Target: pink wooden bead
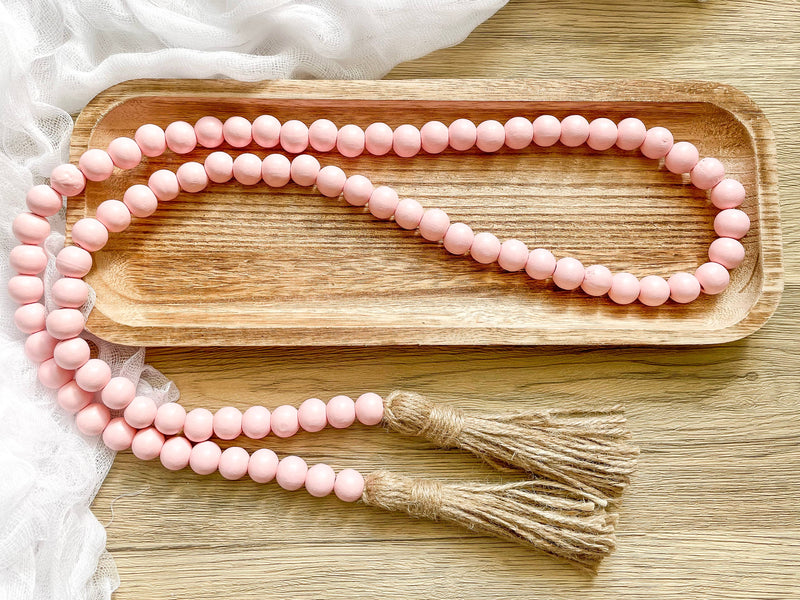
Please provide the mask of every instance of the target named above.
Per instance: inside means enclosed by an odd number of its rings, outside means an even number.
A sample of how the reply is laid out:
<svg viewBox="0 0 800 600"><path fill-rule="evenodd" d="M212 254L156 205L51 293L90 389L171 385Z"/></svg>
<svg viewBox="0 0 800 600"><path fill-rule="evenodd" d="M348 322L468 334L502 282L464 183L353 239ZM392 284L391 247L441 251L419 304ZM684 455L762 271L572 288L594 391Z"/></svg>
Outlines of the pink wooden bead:
<svg viewBox="0 0 800 600"><path fill-rule="evenodd" d="M75 309L66 308L62 309L55 309L48 314L46 321L47 332L56 339L63 340L77 337L83 331L85 324L85 319L82 313Z"/></svg>
<svg viewBox="0 0 800 600"><path fill-rule="evenodd" d="M308 127L303 123L297 120L291 120L284 123L281 127L279 139L281 145L287 152L298 153L305 151L308 146Z"/></svg>
<svg viewBox="0 0 800 600"><path fill-rule="evenodd" d="M709 246L708 257L711 262L719 263L728 269L732 269L738 267L743 261L745 257L745 248L738 240L730 238L718 238Z"/></svg>
<svg viewBox="0 0 800 600"><path fill-rule="evenodd" d="M720 293L726 289L730 282L730 276L726 268L720 264L713 262L708 262L699 266L695 272L695 276L698 280L701 286L702 292L709 295L715 295Z"/></svg>
<svg viewBox="0 0 800 600"><path fill-rule="evenodd" d="M363 206L367 204L374 190L374 187L370 180L361 175L352 175L346 181L343 190L344 199L352 206Z"/></svg>
<svg viewBox="0 0 800 600"><path fill-rule="evenodd" d="M695 146L689 142L683 141L674 144L666 156L664 165L671 173L679 174L690 173L699 161L699 152Z"/></svg>
<svg viewBox="0 0 800 600"><path fill-rule="evenodd" d="M9 257L9 262L12 268L20 274L27 275L36 275L42 272L47 265L48 258L43 248L33 245L22 244L12 248Z"/></svg>
<svg viewBox="0 0 800 600"><path fill-rule="evenodd" d="M306 462L301 458L297 456L287 456L279 462L275 478L278 484L284 489L291 491L299 490L304 485L308 469Z"/></svg>
<svg viewBox="0 0 800 600"><path fill-rule="evenodd" d="M68 370L74 370L79 368L88 362L91 357L91 350L87 342L82 338L77 337L66 340L61 340L54 349L53 357L56 363L61 367Z"/></svg>
<svg viewBox="0 0 800 600"><path fill-rule="evenodd" d="M71 235L73 243L91 252L97 251L104 247L108 241L109 233L105 226L98 220L94 218L82 218L73 224L71 231Z"/></svg>
<svg viewBox="0 0 800 600"><path fill-rule="evenodd" d="M443 244L445 249L452 254L457 255L462 255L470 251L474 238L474 233L471 227L460 221L449 226L443 240Z"/></svg>
<svg viewBox="0 0 800 600"><path fill-rule="evenodd" d="M122 451L130 448L131 444L136 432L136 430L126 423L122 417L117 417L110 420L103 431L102 438L105 445L110 449L116 451Z"/></svg>
<svg viewBox="0 0 800 600"><path fill-rule="evenodd" d="M213 422L214 432L217 437L224 440L231 440L236 438L242 434L242 422L243 416L240 410L231 406L218 409L214 415Z"/></svg>
<svg viewBox="0 0 800 600"><path fill-rule="evenodd" d="M106 151L99 149L89 149L82 154L78 164L79 168L87 180L96 182L100 181L104 181L110 177L113 172L114 164L111 157Z"/></svg>
<svg viewBox="0 0 800 600"><path fill-rule="evenodd" d="M183 429L183 425L186 421L186 409L176 402L168 402L158 407L156 413L156 417L153 423L159 431L165 435L174 435Z"/></svg>
<svg viewBox="0 0 800 600"><path fill-rule="evenodd" d="M185 121L176 121L169 124L165 131L165 136L167 147L173 152L177 154L186 154L194 150L197 145L197 137L193 126Z"/></svg>
<svg viewBox="0 0 800 600"><path fill-rule="evenodd" d="M153 399L145 396L136 396L124 410L123 416L128 424L137 429L142 429L151 426L154 422L158 409Z"/></svg>
<svg viewBox="0 0 800 600"><path fill-rule="evenodd" d="M88 436L96 436L101 434L109 423L111 419L110 410L102 404L92 403L79 411L75 417L76 424L80 432Z"/></svg>
<svg viewBox="0 0 800 600"><path fill-rule="evenodd" d="M750 226L750 220L746 213L738 209L725 209L718 213L714 221L714 228L717 234L721 237L727 237L735 239L739 239L745 236L749 230Z"/></svg>
<svg viewBox="0 0 800 600"><path fill-rule="evenodd" d="M111 378L101 392L101 401L110 408L116 410L120 410L124 409L132 402L136 395L136 386L132 380L123 376L117 376Z"/></svg>
<svg viewBox="0 0 800 600"><path fill-rule="evenodd" d="M121 201L114 199L104 200L97 208L95 218L105 226L108 231L117 233L125 230L130 225L132 218L132 214L126 205Z"/></svg>
<svg viewBox="0 0 800 600"><path fill-rule="evenodd" d="M592 265L586 268L584 279L581 285L582 290L590 296L601 296L609 292L611 288L613 280L612 274L608 268L602 265Z"/></svg>
<svg viewBox="0 0 800 600"><path fill-rule="evenodd" d="M85 177L77 166L70 164L63 164L54 168L50 175L50 185L57 193L67 196L75 196L81 193L85 187L86 181Z"/></svg>
<svg viewBox="0 0 800 600"><path fill-rule="evenodd" d="M74 371L64 369L58 366L54 359L50 358L41 362L38 368L37 373L39 381L46 387L50 389L59 389L74 377Z"/></svg>
<svg viewBox="0 0 800 600"><path fill-rule="evenodd" d="M386 154L392 149L393 141L393 130L387 124L380 122L369 124L365 131L365 148L371 155L382 156Z"/></svg>
<svg viewBox="0 0 800 600"><path fill-rule="evenodd" d="M222 452L219 446L215 443L211 441L204 441L195 445L192 449L190 454L189 465L194 472L200 475L208 475L213 473L217 470Z"/></svg>
<svg viewBox="0 0 800 600"><path fill-rule="evenodd" d="M196 193L205 189L210 181L207 173L203 164L191 161L180 165L176 172L177 181L181 189L189 193ZM258 177L260 181L260 174L261 160L257 158L258 164Z"/></svg>
<svg viewBox="0 0 800 600"><path fill-rule="evenodd" d="M244 435L251 439L261 439L268 435L270 431L270 421L271 413L266 407L260 406L252 406L245 411L242 417L242 431Z"/></svg>
<svg viewBox="0 0 800 600"><path fill-rule="evenodd" d="M164 435L152 427L139 431L135 434L131 444L132 453L141 460L152 460L158 457L165 442ZM94 406L101 406L103 405L91 405Z"/></svg>
<svg viewBox="0 0 800 600"><path fill-rule="evenodd" d="M274 148L280 143L281 124L278 119L271 115L261 115L253 121L252 128L252 136L254 141L260 146L264 148Z"/></svg>
<svg viewBox="0 0 800 600"><path fill-rule="evenodd" d="M287 185L291 178L291 162L287 157L281 154L271 154L262 161L262 177L266 184L272 187L281 187Z"/></svg>
<svg viewBox="0 0 800 600"><path fill-rule="evenodd" d="M312 148L320 152L328 152L332 150L336 147L338 131L337 126L331 121L327 119L316 119L309 127L309 143Z"/></svg>
<svg viewBox="0 0 800 600"><path fill-rule="evenodd" d="M89 359L85 364L76 370L75 375L75 380L80 387L85 390L91 392L98 392L108 383L111 378L111 371L109 365L104 361L100 359Z"/></svg>
<svg viewBox="0 0 800 600"><path fill-rule="evenodd" d="M448 127L443 123L439 121L428 121L420 130L421 148L426 152L430 154L437 154L446 150L449 144L449 134Z"/></svg>
<svg viewBox="0 0 800 600"><path fill-rule="evenodd" d="M670 293L670 287L666 280L659 276L651 275L641 279L640 286L639 301L646 306L658 306L663 304L669 299Z"/></svg>
<svg viewBox="0 0 800 600"><path fill-rule="evenodd" d="M61 195L49 186L44 184L40 184L32 187L26 194L26 205L31 212L42 217L47 217L52 216L58 213L62 207L62 199Z"/></svg>
<svg viewBox="0 0 800 600"><path fill-rule="evenodd" d="M43 280L35 276L23 275L18 275L10 278L8 282L8 289L10 297L19 304L29 304L37 301L42 297L44 290Z"/></svg>
<svg viewBox="0 0 800 600"><path fill-rule="evenodd" d="M725 169L722 163L718 159L710 157L707 157L700 160L691 171L691 181L699 189L707 190L712 188L722 181L725 175Z"/></svg>
<svg viewBox="0 0 800 600"><path fill-rule="evenodd" d="M482 264L489 264L497 260L501 251L501 244L495 235L488 232L481 232L476 234L470 249L470 254L474 260Z"/></svg>
<svg viewBox="0 0 800 600"><path fill-rule="evenodd" d="M743 185L737 180L726 178L721 181L711 189L710 199L713 205L720 209L726 209L735 208L741 205L745 198L746 193Z"/></svg>
<svg viewBox="0 0 800 600"><path fill-rule="evenodd" d="M450 227L450 219L446 212L438 208L432 208L425 211L420 222L419 227L420 235L428 241L437 242L442 240Z"/></svg>
<svg viewBox="0 0 800 600"><path fill-rule="evenodd" d="M127 207L133 216L141 218L152 215L157 210L158 201L152 190L147 186L140 184L135 184L127 189L123 196L123 202Z"/></svg>
<svg viewBox="0 0 800 600"><path fill-rule="evenodd" d="M319 463L308 469L305 480L305 487L309 494L315 497L324 497L330 494L334 488L336 475L333 469L327 464Z"/></svg>
<svg viewBox="0 0 800 600"><path fill-rule="evenodd" d="M364 478L359 472L353 469L344 469L336 475L334 487L334 494L341 500L347 502L354 502L360 499L363 493L364 487Z"/></svg>
<svg viewBox="0 0 800 600"><path fill-rule="evenodd" d="M277 455L272 450L263 448L254 452L250 457L247 470L248 474L252 480L258 483L266 483L275 478L279 462Z"/></svg>
<svg viewBox="0 0 800 600"><path fill-rule="evenodd" d="M552 146L559 141L562 133L562 128L561 123L556 117L549 115L541 115L534 120L532 124L533 128L533 142L540 147L548 147Z"/></svg>
<svg viewBox="0 0 800 600"><path fill-rule="evenodd" d="M368 392L359 396L355 403L355 413L358 421L364 425L371 426L379 424L383 420L384 412L384 405L382 397L372 392Z"/></svg>
<svg viewBox="0 0 800 600"><path fill-rule="evenodd" d="M505 145L512 149L518 150L525 148L530 145L533 139L533 125L531 121L524 117L518 116L510 119L506 122L504 127L505 139Z"/></svg>
<svg viewBox="0 0 800 600"><path fill-rule="evenodd" d="M157 157L164 153L166 149L166 137L163 129L156 125L152 124L146 124L139 127L134 134L134 139L139 147L143 155L149 157Z"/></svg>
<svg viewBox="0 0 800 600"><path fill-rule="evenodd" d="M248 120L240 116L234 116L227 119L223 125L223 137L228 144L236 148L243 148L250 144L252 140L252 125Z"/></svg>
<svg viewBox="0 0 800 600"><path fill-rule="evenodd" d="M477 140L477 128L473 122L467 119L461 118L451 123L448 129L450 146L457 151L465 151L471 149L475 144Z"/></svg>
<svg viewBox="0 0 800 600"><path fill-rule="evenodd" d="M495 120L488 120L480 123L476 129L476 146L482 151L488 153L497 152L505 143L505 129L501 123Z"/></svg>
<svg viewBox="0 0 800 600"><path fill-rule="evenodd" d="M552 276L556 268L556 259L550 251L542 248L537 248L530 252L525 268L526 273L532 278L538 280L543 280Z"/></svg>
<svg viewBox="0 0 800 600"><path fill-rule="evenodd" d="M213 433L213 427L214 415L208 410L204 408L197 408L190 411L186 416L184 424L183 432L186 437L193 442L201 442L210 438Z"/></svg>
<svg viewBox="0 0 800 600"><path fill-rule="evenodd" d="M125 170L133 169L140 164L142 157L142 152L135 140L127 137L118 137L110 142L107 151L115 166Z"/></svg>
<svg viewBox="0 0 800 600"><path fill-rule="evenodd" d="M321 400L317 398L310 398L302 402L298 410L298 421L301 428L308 432L318 432L325 428L327 424L326 404Z"/></svg>
<svg viewBox="0 0 800 600"><path fill-rule="evenodd" d="M221 145L224 141L223 124L221 120L213 116L204 116L197 121L194 126L194 131L197 142L200 146L207 148L215 148Z"/></svg>
<svg viewBox="0 0 800 600"><path fill-rule="evenodd" d="M674 274L669 278L668 283L670 291L670 296L672 300L678 303L688 303L694 301L699 295L701 291L701 287L699 282L695 276L689 273L679 272Z"/></svg>
<svg viewBox="0 0 800 600"><path fill-rule="evenodd" d="M148 186L153 192L159 201L167 201L175 199L180 194L180 186L176 174L171 171L165 169L161 169L153 173L148 180Z"/></svg>
<svg viewBox="0 0 800 600"><path fill-rule="evenodd" d="M393 138L393 150L398 156L407 158L412 157L418 154L421 148L421 134L418 128L409 124L402 124L394 131Z"/></svg>
<svg viewBox="0 0 800 600"><path fill-rule="evenodd" d="M12 231L15 237L22 243L35 245L40 244L47 238L50 233L51 229L49 222L44 218L29 212L23 212L16 216L12 223Z"/></svg>
<svg viewBox="0 0 800 600"><path fill-rule="evenodd" d="M160 461L165 468L172 471L178 471L188 467L192 449L192 444L185 438L181 436L175 436L166 440L160 451Z"/></svg>
<svg viewBox="0 0 800 600"><path fill-rule="evenodd" d="M56 254L56 268L61 275L72 278L81 278L87 274L92 268L92 255L86 250L77 246L66 246Z"/></svg>
<svg viewBox="0 0 800 600"><path fill-rule="evenodd" d="M568 256L557 261L555 269L552 276L554 284L563 290L576 290L582 283L585 276L585 270L581 262Z"/></svg>
<svg viewBox="0 0 800 600"><path fill-rule="evenodd" d="M336 145L337 150L342 156L349 157L356 157L363 153L365 148L366 140L365 132L359 127L353 124L347 124L338 131Z"/></svg>
<svg viewBox="0 0 800 600"><path fill-rule="evenodd" d="M238 182L244 185L255 185L262 181L262 170L263 162L257 155L250 153L243 153L236 157L233 162L233 176Z"/></svg>
<svg viewBox="0 0 800 600"><path fill-rule="evenodd" d="M220 457L218 468L222 477L228 480L237 480L242 478L247 473L250 456L248 452L243 448L239 447L230 447L223 451Z"/></svg>
<svg viewBox="0 0 800 600"><path fill-rule="evenodd" d="M302 154L295 157L291 162L290 173L292 180L297 184L303 186L310 186L314 185L320 170L320 162L314 157L307 154Z"/></svg>
<svg viewBox="0 0 800 600"><path fill-rule="evenodd" d="M379 186L373 190L368 203L368 208L371 214L376 217L382 219L388 219L392 217L399 202L398 194L395 190L387 186Z"/></svg>
<svg viewBox="0 0 800 600"><path fill-rule="evenodd" d="M405 198L399 201L394 214L395 221L402 229L412 230L416 228L420 223L424 213L424 209L420 203L416 200L411 198Z"/></svg>
<svg viewBox="0 0 800 600"><path fill-rule="evenodd" d="M74 380L70 380L59 388L57 394L57 402L64 410L71 414L76 413L93 402L94 394L81 389Z"/></svg>
<svg viewBox="0 0 800 600"><path fill-rule="evenodd" d="M49 335L47 331L41 331L29 335L24 344L24 351L27 358L35 363L40 363L48 359L52 358L55 346L58 340Z"/></svg>
<svg viewBox="0 0 800 600"><path fill-rule="evenodd" d="M563 145L570 147L576 147L581 145L588 140L590 131L589 123L582 115L571 115L564 118L561 122L561 135L559 139Z"/></svg>
<svg viewBox="0 0 800 600"><path fill-rule="evenodd" d="M21 332L28 334L34 333L45 329L46 317L47 313L44 305L38 302L21 305L14 313L13 319L16 326Z"/></svg>
<svg viewBox="0 0 800 600"><path fill-rule="evenodd" d="M350 397L343 395L337 395L329 400L326 406L326 414L328 423L333 427L339 429L348 427L354 423L355 419L355 403Z"/></svg>
<svg viewBox="0 0 800 600"><path fill-rule="evenodd" d="M587 145L591 148L598 151L604 151L609 149L616 144L618 137L618 129L616 124L609 119L600 117L591 121L589 125L589 135L587 141Z"/></svg>
<svg viewBox="0 0 800 600"><path fill-rule="evenodd" d="M271 429L274 434L281 438L287 438L296 434L299 428L298 413L297 409L292 406L287 405L283 405L276 408L271 415Z"/></svg>
<svg viewBox="0 0 800 600"><path fill-rule="evenodd" d="M616 144L618 148L627 151L635 150L641 147L645 140L647 135L647 129L643 122L637 118L628 117L624 119L617 124L617 137Z"/></svg>
<svg viewBox="0 0 800 600"><path fill-rule="evenodd" d="M88 285L80 279L68 278L65 278L55 281L52 287L51 292L52 299L58 306L66 308L79 308L85 304L88 298Z"/></svg>
<svg viewBox="0 0 800 600"><path fill-rule="evenodd" d="M337 197L342 193L347 177L343 170L336 166L332 165L327 165L319 170L316 179L317 188L321 194L327 197Z"/></svg>
<svg viewBox="0 0 800 600"><path fill-rule="evenodd" d="M655 127L650 129L646 133L645 139L640 148L641 152L645 157L653 159L660 159L666 157L673 146L674 140L672 133L668 129L661 127Z"/></svg>
<svg viewBox="0 0 800 600"><path fill-rule="evenodd" d="M515 272L524 269L529 257L529 251L526 245L521 241L514 239L509 239L502 243L497 261L500 267L506 271Z"/></svg>
<svg viewBox="0 0 800 600"><path fill-rule="evenodd" d="M204 168L209 180L215 183L224 183L230 181L233 177L233 159L230 154L220 151L216 151L207 156L204 162Z"/></svg>

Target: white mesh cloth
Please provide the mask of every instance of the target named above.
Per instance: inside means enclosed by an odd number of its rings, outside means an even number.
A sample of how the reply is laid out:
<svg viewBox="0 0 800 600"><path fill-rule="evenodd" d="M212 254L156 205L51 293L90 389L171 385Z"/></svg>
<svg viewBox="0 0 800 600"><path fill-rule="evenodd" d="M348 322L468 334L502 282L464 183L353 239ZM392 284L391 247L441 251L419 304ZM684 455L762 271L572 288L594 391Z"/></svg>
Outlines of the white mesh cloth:
<svg viewBox="0 0 800 600"><path fill-rule="evenodd" d="M279 78L378 78L398 63L461 41L472 29L502 6L506 0L246 0L0 0L0 255L0 278L4 286L11 275L6 258L14 244L9 223L24 207L24 194L31 185L42 182L52 168L67 158L72 123L71 116L99 91L127 79L146 77L226 77L244 80ZM55 405L54 394L37 384L35 369L22 354L24 337L12 325L13 303L0 292L0 583L0 599L108 598L119 582L113 562L105 550L106 532L88 508L114 457L95 440L78 435L72 419ZM138 393L152 395L159 402L177 400L177 390L158 371L144 366L144 350L99 344L115 375L123 373L139 381ZM63 244L64 214L51 219L54 231L46 245L51 254ZM51 262L45 280L55 275Z"/></svg>

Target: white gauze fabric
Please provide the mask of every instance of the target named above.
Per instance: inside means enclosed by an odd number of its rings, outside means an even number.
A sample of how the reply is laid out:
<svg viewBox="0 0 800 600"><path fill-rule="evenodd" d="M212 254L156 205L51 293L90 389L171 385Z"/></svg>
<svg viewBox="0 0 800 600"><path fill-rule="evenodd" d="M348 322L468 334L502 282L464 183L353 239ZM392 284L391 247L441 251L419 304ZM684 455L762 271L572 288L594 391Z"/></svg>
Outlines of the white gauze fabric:
<svg viewBox="0 0 800 600"><path fill-rule="evenodd" d="M472 29L502 6L506 0L322 0L297 2L261 0L0 0L0 212L1 278L4 285L12 275L5 258L15 244L9 223L23 209L26 189L45 180L52 168L67 159L73 114L98 92L123 80L145 77L230 78L250 81L273 78L378 78L398 63L461 41ZM106 533L88 508L114 458L97 439L83 438L74 427L74 418L56 406L54 393L37 384L36 370L23 354L24 336L13 327L14 303L2 292L0 304L0 599L108 598L119 583L113 562L105 550ZM144 365L144 349L118 347L97 340L102 358L108 360L115 375L124 374L138 382L138 393L152 396L158 403L177 400L177 389L158 372ZM63 245L64 212L50 219L54 232L46 243L52 261L44 275L46 286L56 277L51 256Z"/></svg>

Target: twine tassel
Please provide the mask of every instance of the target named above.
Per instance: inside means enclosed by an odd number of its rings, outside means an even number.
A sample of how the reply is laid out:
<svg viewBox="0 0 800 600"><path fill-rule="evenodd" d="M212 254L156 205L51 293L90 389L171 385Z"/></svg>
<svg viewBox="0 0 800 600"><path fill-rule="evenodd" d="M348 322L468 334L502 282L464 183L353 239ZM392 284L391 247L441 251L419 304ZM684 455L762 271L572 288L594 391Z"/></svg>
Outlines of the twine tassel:
<svg viewBox="0 0 800 600"><path fill-rule="evenodd" d="M486 484L467 482L442 482L437 480L404 476L385 471L378 471L367 476L362 499L366 504L392 511L404 512L416 517L454 522L472 530L529 545L551 555L566 559L594 572L600 562L615 549L614 527L618 516L603 509L580 492L570 491L564 486L539 480L522 481L498 484Z"/></svg>
<svg viewBox="0 0 800 600"><path fill-rule="evenodd" d="M443 448L462 448L499 469L518 468L537 476L552 479L584 491L596 503L602 506L607 500L619 497L627 486L635 467L638 449L629 442L630 436L621 408L617 407L602 411L556 410L511 412L496 414L467 414L455 407L434 403L415 393L396 390L385 399L384 423L389 429L410 435L420 436Z"/></svg>

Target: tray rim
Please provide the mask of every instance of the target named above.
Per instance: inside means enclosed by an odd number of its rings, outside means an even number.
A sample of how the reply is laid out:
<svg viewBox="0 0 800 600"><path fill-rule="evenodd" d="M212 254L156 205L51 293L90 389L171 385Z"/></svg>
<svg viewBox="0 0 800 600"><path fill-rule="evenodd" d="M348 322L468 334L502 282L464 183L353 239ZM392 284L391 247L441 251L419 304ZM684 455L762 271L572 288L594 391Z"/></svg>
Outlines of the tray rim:
<svg viewBox="0 0 800 600"><path fill-rule="evenodd" d="M507 101L531 101L565 104L607 104L706 103L726 111L747 130L754 152L760 234L759 253L763 284L755 302L739 321L704 334L701 339L664 337L664 330L636 329L638 339L587 342L576 339L573 331L528 333L525 341L515 341L514 329L492 327L473 327L456 330L456 336L440 327L426 329L421 337L416 327L365 326L285 328L271 327L246 329L257 338L254 343L226 341L228 328L132 327L113 321L95 307L87 323L87 329L99 337L110 338L96 325L111 324L115 334L110 341L131 345L142 345L147 339L142 330L157 331L161 339L157 346L289 346L442 345L465 346L488 345L506 346L569 345L600 346L660 346L705 345L735 341L754 333L768 321L779 305L784 285L775 139L772 129L764 113L751 98L734 86L713 81L657 79L507 79L308 80L270 80L247 82L222 79L134 79L119 83L99 93L81 111L76 120L70 143L70 159L75 162L87 146L78 142L77 132L83 132L87 143L97 125L116 107L141 97L208 97L360 101L503 102L499 100L486 100L484 95L489 88L514 94ZM67 226L85 215L85 203L73 201L67 203ZM313 331L333 330L341 333L341 340L334 343L314 343ZM458 90L446 100L425 95L446 86L450 92L456 82ZM530 94L547 95L547 99L531 100ZM343 84L349 88L345 98L340 92ZM209 331L216 331L218 335L209 341ZM376 88L383 91L378 99L374 94ZM771 218L764 220L763 215L768 211ZM263 343L270 336L274 343ZM757 137L763 147L756 146Z"/></svg>

